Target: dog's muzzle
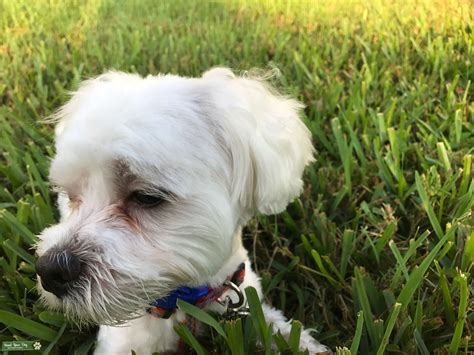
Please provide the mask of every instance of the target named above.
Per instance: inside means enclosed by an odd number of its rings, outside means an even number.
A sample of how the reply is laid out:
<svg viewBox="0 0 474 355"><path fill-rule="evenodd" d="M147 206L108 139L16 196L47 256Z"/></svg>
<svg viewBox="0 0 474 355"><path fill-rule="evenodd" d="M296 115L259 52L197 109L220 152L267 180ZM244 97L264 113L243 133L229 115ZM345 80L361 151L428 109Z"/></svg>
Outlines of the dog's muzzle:
<svg viewBox="0 0 474 355"><path fill-rule="evenodd" d="M65 295L72 286L73 283L78 280L81 273L81 268L82 264L79 258L69 251L65 250L60 251L49 252L39 258L36 263L36 269L37 273L41 278L41 283L44 289L52 293L60 298Z"/></svg>

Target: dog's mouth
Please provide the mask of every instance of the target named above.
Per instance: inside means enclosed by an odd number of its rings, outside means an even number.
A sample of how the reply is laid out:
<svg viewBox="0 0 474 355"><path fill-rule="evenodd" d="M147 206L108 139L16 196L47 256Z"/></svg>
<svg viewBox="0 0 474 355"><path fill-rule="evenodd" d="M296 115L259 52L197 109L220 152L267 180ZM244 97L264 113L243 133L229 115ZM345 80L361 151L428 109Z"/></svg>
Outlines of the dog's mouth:
<svg viewBox="0 0 474 355"><path fill-rule="evenodd" d="M40 260L37 264L38 280L38 287L43 302L48 308L62 312L72 321L80 326L97 324L104 325L119 325L145 314L152 301L167 294L171 288L167 286L167 280L141 280L131 275L127 275L116 270L108 265L99 265L90 262L82 262L80 268L69 271L42 265Z"/></svg>
<svg viewBox="0 0 474 355"><path fill-rule="evenodd" d="M79 240L75 238L65 243L49 249L38 258L36 264L36 269L38 276L38 288L42 302L49 308L63 313L72 321L80 325L96 324L107 325L118 325L144 315L152 302L158 298L163 297L176 286L174 277L157 274L153 275L153 279L144 279L140 276L118 268L107 259L99 246L86 239ZM116 260L116 264L127 264L120 260Z"/></svg>
<svg viewBox="0 0 474 355"><path fill-rule="evenodd" d="M150 284L133 282L121 280L117 280L113 283L104 280L93 278L84 278L67 286L67 290L59 297L45 288L43 282L41 287L45 292L41 292L41 298L48 308L62 312L73 322L80 325L120 325L126 322L144 315L149 308L152 301L166 294L166 288L154 286Z"/></svg>

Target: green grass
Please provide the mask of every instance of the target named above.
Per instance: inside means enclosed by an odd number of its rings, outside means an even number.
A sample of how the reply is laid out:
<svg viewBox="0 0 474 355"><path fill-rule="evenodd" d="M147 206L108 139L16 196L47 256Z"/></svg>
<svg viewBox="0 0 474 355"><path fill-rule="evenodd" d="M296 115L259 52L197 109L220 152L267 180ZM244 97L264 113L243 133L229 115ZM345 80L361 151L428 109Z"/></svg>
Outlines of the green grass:
<svg viewBox="0 0 474 355"><path fill-rule="evenodd" d="M110 68L147 74L170 72L194 76L213 66L224 65L240 70L278 67L282 75L273 82L284 92L297 97L306 104L306 122L313 134L318 160L307 169L305 191L281 216L255 218L245 231L245 242L262 279L267 299L291 317L319 331L318 339L332 347L347 347L339 353L381 354L386 353L462 353L474 350L474 279L473 167L474 127L474 28L472 3L465 1L426 1L366 2L330 1L229 2L185 1L47 1L0 0L0 185L0 341L16 339L41 340L50 354L69 353L86 354L93 344L94 329L80 331L58 314L47 312L37 302L32 245L38 232L58 219L53 196L47 181L49 159L53 154L52 127L40 122L62 104L80 81ZM214 324L207 337L195 339L180 328L180 335L200 353L231 351L236 354L256 352L255 338L266 344L272 337L281 349L293 349L299 335L299 323L295 321L291 338L286 345L281 337L269 334L254 304L251 318Z"/></svg>

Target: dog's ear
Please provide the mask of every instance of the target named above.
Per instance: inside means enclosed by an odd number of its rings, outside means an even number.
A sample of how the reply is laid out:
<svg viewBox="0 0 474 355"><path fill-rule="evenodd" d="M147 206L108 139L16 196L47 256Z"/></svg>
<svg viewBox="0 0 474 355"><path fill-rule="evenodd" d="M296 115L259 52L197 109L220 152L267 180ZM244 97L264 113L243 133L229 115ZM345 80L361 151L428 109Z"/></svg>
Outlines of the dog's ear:
<svg viewBox="0 0 474 355"><path fill-rule="evenodd" d="M303 106L295 100L280 95L262 79L251 77L237 77L227 68L215 68L205 73L203 78L210 83L210 92L212 103L217 109L218 119L223 128L232 164L232 193L243 209L252 212L257 211L266 214L274 214L283 211L289 202L299 195L303 186L302 177L304 167L313 160L313 151L310 132L298 116Z"/></svg>

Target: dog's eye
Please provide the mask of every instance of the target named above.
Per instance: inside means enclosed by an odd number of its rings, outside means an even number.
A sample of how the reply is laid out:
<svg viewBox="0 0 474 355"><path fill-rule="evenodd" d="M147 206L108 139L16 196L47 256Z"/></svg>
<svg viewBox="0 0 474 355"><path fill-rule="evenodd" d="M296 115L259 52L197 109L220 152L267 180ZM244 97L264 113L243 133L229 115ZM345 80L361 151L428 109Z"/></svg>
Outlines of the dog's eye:
<svg viewBox="0 0 474 355"><path fill-rule="evenodd" d="M134 191L131 195L130 199L134 202L145 207L154 207L158 205L162 202L163 202L163 198L159 196L153 195L144 192L138 191Z"/></svg>

